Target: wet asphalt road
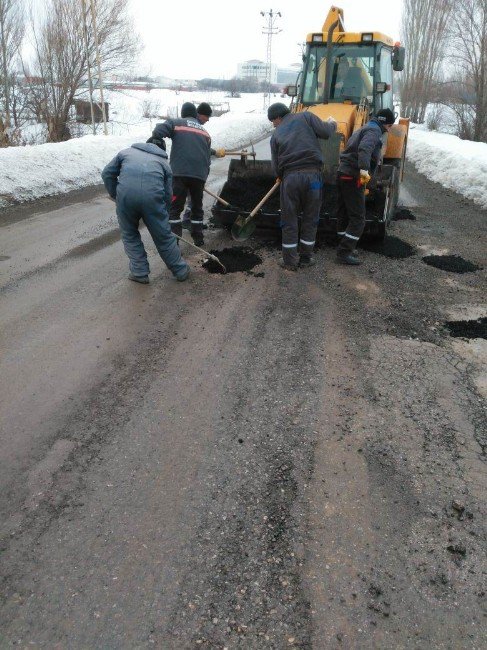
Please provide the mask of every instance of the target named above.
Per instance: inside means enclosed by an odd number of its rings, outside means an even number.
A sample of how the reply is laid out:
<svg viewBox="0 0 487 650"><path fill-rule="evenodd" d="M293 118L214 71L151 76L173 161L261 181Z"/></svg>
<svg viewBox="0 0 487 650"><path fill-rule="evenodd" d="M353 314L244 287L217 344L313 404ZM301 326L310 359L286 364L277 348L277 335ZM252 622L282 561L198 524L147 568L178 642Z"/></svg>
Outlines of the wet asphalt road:
<svg viewBox="0 0 487 650"><path fill-rule="evenodd" d="M362 250L363 265L355 270L334 265L332 247L320 247L315 268L290 275L277 267L279 251L259 237L250 243L263 262L251 274L209 275L201 266L202 256L184 248L193 270L191 282L174 283L144 231L152 269L151 283L147 288L126 281L127 265L118 237L112 204L98 188L9 212L1 223L1 453L0 457L1 573L0 647L89 648L485 648L486 504L485 340L451 340L444 327L445 320L485 317L485 270L459 276L425 265L420 258L429 253L457 254L486 267L486 212L409 170L401 201L412 209L417 221L397 221L392 234L414 247L415 255L401 260ZM224 231L206 231L211 249L233 245ZM213 164L211 190L222 185L227 162Z"/></svg>

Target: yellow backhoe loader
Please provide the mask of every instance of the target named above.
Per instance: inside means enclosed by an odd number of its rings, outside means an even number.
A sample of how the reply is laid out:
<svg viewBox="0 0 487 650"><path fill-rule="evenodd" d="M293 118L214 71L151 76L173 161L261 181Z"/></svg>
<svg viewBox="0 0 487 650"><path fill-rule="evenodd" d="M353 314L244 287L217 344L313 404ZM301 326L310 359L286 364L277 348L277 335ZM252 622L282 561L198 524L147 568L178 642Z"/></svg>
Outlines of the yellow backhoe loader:
<svg viewBox="0 0 487 650"><path fill-rule="evenodd" d="M343 10L332 6L321 30L308 34L302 68L295 85L287 87L287 94L292 97L291 112L311 111L324 120L331 116L338 122L337 134L329 140L320 140L324 158L323 172L324 188L319 231L332 232L336 231L336 174L340 154L352 133L364 125L375 112L382 108L394 109L393 98L393 71L403 71L405 53L404 48L387 36L378 32L347 32L344 27ZM399 118L388 134L384 134L382 161L368 186L366 233L376 238L383 238L397 206L400 182L402 182L409 125L409 119ZM231 204L250 210L257 201L275 182L270 161L256 160L244 155L241 159L231 161L227 180L220 195ZM278 227L280 223L279 200L277 194L261 211L256 218L257 227L266 228ZM236 216L235 212L216 203L212 210L216 224L231 226Z"/></svg>

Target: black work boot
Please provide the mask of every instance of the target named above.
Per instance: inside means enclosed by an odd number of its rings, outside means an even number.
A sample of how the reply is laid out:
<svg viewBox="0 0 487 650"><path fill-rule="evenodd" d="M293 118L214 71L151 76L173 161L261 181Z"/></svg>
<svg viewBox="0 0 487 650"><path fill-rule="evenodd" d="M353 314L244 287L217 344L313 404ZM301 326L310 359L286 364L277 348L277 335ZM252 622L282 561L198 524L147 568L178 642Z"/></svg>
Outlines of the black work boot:
<svg viewBox="0 0 487 650"><path fill-rule="evenodd" d="M359 259L351 252L347 252L343 253L337 252L336 262L338 263L348 265L360 265L361 263Z"/></svg>
<svg viewBox="0 0 487 650"><path fill-rule="evenodd" d="M298 265L295 263L290 263L283 261L285 260L280 260L278 263L281 268L288 271L292 271L294 272L298 270Z"/></svg>
<svg viewBox="0 0 487 650"><path fill-rule="evenodd" d="M202 233L200 232L194 232L196 233L192 233L192 238L195 245L201 247L204 245L204 238Z"/></svg>
<svg viewBox="0 0 487 650"><path fill-rule="evenodd" d="M129 273L128 278L129 280L142 284L149 284L149 279L148 275L142 276L137 276L132 273Z"/></svg>
<svg viewBox="0 0 487 650"><path fill-rule="evenodd" d="M315 257L310 254L301 254L299 261L299 266L304 268L313 266L317 263Z"/></svg>

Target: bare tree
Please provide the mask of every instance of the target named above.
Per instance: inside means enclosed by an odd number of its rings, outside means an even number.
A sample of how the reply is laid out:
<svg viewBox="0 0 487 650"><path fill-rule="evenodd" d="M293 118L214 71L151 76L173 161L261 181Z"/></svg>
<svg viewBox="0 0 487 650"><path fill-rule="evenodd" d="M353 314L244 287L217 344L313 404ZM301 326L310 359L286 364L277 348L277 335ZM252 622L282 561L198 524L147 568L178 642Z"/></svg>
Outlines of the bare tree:
<svg viewBox="0 0 487 650"><path fill-rule="evenodd" d="M452 0L404 0L401 31L403 43L406 48L406 62L401 84L401 111L404 116L409 117L415 122L424 122L426 107L431 98L431 90L439 74L446 43L446 30L452 7Z"/></svg>
<svg viewBox="0 0 487 650"><path fill-rule="evenodd" d="M11 89L13 81L13 72L12 65L19 52L24 35L25 27L25 17L21 0L0 0L0 59L3 113L4 111L4 119L0 116L0 140L4 143L8 140L7 135L7 130L11 125Z"/></svg>
<svg viewBox="0 0 487 650"><path fill-rule="evenodd" d="M32 102L41 117L47 124L49 141L54 142L70 139L69 125L70 109L74 101L75 96L87 78L88 59L93 63L95 52L93 34L88 33L88 57L87 55L83 27L82 3L78 0L51 0L40 26L33 24L33 37L35 53L31 68L36 81L31 85ZM112 73L132 67L139 51L138 40L128 13L129 0L100 0L96 3L98 31L102 69L104 74Z"/></svg>
<svg viewBox="0 0 487 650"><path fill-rule="evenodd" d="M450 99L447 103L454 112L457 120L458 134L462 138L478 141L487 142L487 0L455 0L454 9L452 16L450 33L451 39L451 49L450 54L454 69L450 86Z"/></svg>

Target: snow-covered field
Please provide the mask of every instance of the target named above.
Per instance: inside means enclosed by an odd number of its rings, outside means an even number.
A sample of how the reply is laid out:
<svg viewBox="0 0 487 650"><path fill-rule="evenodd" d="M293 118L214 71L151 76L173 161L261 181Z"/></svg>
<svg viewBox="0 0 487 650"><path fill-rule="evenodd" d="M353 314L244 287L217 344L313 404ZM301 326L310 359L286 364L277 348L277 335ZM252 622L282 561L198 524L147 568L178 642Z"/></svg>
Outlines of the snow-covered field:
<svg viewBox="0 0 487 650"><path fill-rule="evenodd" d="M168 115L178 115L180 106L186 101L191 101L197 105L202 101L214 103L228 102L231 111L219 117L212 117L206 127L212 138L212 146L234 149L258 140L273 129L264 111L262 94L243 94L241 98L227 98L223 92L180 92L165 90L135 91L108 92L105 100L110 102L109 135L86 135L64 143L35 145L0 149L0 207L66 192L99 183L101 170L118 151L138 141L145 141L150 135L154 125ZM408 143L408 158L430 179L451 188L487 208L487 144L463 141L454 136L426 130L413 125ZM270 100L288 102L277 95ZM144 111L154 116L143 118ZM171 143L167 141L169 153Z"/></svg>

